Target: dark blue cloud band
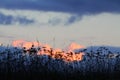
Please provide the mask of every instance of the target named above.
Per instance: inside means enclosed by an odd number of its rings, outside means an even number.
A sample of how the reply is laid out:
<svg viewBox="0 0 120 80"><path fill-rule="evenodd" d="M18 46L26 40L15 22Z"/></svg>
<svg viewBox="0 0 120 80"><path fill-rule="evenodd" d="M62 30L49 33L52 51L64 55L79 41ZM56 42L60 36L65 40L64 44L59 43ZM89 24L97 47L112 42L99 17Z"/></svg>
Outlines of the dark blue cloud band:
<svg viewBox="0 0 120 80"><path fill-rule="evenodd" d="M64 12L73 13L81 15L86 14L98 14L103 12L116 13L120 13L120 0L1 0L0 3L0 7L4 8L17 9L23 9L36 10L51 11Z"/></svg>

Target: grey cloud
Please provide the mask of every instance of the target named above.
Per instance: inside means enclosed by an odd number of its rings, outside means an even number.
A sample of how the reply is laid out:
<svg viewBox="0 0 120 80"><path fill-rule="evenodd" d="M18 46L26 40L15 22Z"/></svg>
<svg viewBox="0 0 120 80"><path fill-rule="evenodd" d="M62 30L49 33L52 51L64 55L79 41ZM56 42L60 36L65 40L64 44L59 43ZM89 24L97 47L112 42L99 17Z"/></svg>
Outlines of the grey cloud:
<svg viewBox="0 0 120 80"><path fill-rule="evenodd" d="M82 19L82 17L76 15L72 15L74 16L71 16L65 24L65 25L69 25Z"/></svg>
<svg viewBox="0 0 120 80"><path fill-rule="evenodd" d="M47 11L62 12L75 14L77 16L74 16L70 17L67 23L64 24L66 25L76 22L78 18L82 18L82 16L87 15L93 15L103 13L105 12L110 13L118 13L119 15L120 11L120 0L1 0L0 3L0 8L15 9L30 10ZM2 14L0 14L0 18L1 16L3 17L1 18L0 19L0 24L6 23L7 24L11 24L11 22L13 19L13 17L12 16L8 16L6 17ZM18 22L19 20L20 24L27 24L35 22L33 21L35 20L31 20L24 18L26 17L18 17L17 20ZM50 20L49 23L53 25L59 24L62 21L58 19L54 20Z"/></svg>
<svg viewBox="0 0 120 80"><path fill-rule="evenodd" d="M21 24L29 24L34 22L34 20L30 20L24 17L15 17L11 15L7 15L7 16L1 13L0 14L0 24L4 24L7 25L12 24L18 22Z"/></svg>
<svg viewBox="0 0 120 80"><path fill-rule="evenodd" d="M64 12L73 13L81 15L90 14L98 14L103 12L116 13L120 13L120 0L1 0L0 7L4 8L17 9L25 9L36 10L51 11L55 11Z"/></svg>

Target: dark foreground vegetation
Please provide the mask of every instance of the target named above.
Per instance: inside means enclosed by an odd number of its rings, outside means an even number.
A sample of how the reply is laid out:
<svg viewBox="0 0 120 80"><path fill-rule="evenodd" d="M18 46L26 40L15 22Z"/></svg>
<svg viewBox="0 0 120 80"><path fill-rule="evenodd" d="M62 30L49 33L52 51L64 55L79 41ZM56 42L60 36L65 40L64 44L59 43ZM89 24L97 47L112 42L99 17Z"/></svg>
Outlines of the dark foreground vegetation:
<svg viewBox="0 0 120 80"><path fill-rule="evenodd" d="M24 79L35 80L120 80L120 53L118 52L115 53L104 47L99 47L98 49L94 50L90 50L90 51L86 49L80 50L81 51L85 53L85 54L82 61L80 61L66 62L61 59L53 58L47 55L37 55L36 53L28 54L24 53L23 49L15 48L11 47L9 48L4 47L0 47L0 80L5 80L3 79L12 80L18 79L20 80Z"/></svg>
<svg viewBox="0 0 120 80"><path fill-rule="evenodd" d="M66 74L66 75L54 72L51 72L45 73L46 72L42 73L25 73L27 74L21 72L15 73L10 74L12 73L5 74L1 74L0 77L1 80L24 80L22 79L27 80L120 80L119 72L118 74L116 73L109 74L107 73L89 73L85 75L79 74L81 73Z"/></svg>

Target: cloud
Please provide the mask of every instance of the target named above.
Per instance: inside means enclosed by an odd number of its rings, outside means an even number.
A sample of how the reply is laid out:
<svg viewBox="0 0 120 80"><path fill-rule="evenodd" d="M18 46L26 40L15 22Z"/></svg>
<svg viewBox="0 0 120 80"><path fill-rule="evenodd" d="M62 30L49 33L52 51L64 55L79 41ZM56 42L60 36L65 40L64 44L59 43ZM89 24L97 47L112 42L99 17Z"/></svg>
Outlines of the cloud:
<svg viewBox="0 0 120 80"><path fill-rule="evenodd" d="M0 24L6 25L13 24L29 24L35 22L32 20L27 19L24 17L18 17L20 16L15 17L11 15L5 15L1 13L0 14Z"/></svg>
<svg viewBox="0 0 120 80"><path fill-rule="evenodd" d="M51 26L60 25L70 25L82 19L84 16L89 15L93 15L105 13L120 13L120 1L118 0L1 0L0 7L0 24L19 24L24 25L33 23L41 25L41 26L46 25L53 25Z"/></svg>
<svg viewBox="0 0 120 80"><path fill-rule="evenodd" d="M12 36L15 38L13 39L7 39L5 38L1 39L0 37L0 42L4 42L5 43L10 42L8 43L12 42L12 40L24 39L25 40L35 41L36 39L36 38L42 43L47 43L51 45L53 45L53 37L55 37L56 48L57 47L61 47L61 48L65 47L73 41L79 44L81 44L87 46L92 45L90 44L97 45L108 45L119 46L120 42L120 36L119 38L120 32L120 14L116 14L104 13L98 15L94 15L88 16L88 15L83 17L82 20L78 20L73 23L69 25L64 25L73 15L66 13L49 12L45 12L35 11L36 12L30 11L19 10L13 11L15 10L10 11L6 10L6 12L0 11L6 15L6 16L10 14L11 15L15 17L16 16L23 16L31 20L31 19L35 21L35 22L30 25L22 25L22 26L19 24L4 25L0 25L0 34L4 34L7 35ZM54 26L49 23L49 20L56 19L60 19L60 23L55 25ZM44 24L42 25L39 24ZM30 13L32 14L29 14Z"/></svg>
<svg viewBox="0 0 120 80"><path fill-rule="evenodd" d="M74 13L79 15L92 14L97 14L106 12L111 13L120 13L120 0L1 0L0 6L1 8L16 9L22 9L35 10L50 11L61 12Z"/></svg>
<svg viewBox="0 0 120 80"><path fill-rule="evenodd" d="M9 25L10 24L17 24L24 25L22 24L26 25L33 24L37 24L41 26L46 25L50 25L54 26L59 25L66 25L74 23L76 21L77 21L78 16L74 14L73 16L73 14L58 12L54 12L50 11L52 12L38 11L24 10L20 10L4 9L0 9L0 24L5 24Z"/></svg>

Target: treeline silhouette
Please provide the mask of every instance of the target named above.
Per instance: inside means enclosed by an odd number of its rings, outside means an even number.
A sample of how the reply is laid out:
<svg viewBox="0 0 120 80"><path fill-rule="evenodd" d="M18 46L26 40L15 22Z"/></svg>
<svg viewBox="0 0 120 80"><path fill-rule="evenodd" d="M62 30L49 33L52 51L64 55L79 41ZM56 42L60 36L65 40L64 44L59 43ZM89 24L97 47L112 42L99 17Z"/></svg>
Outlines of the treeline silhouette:
<svg viewBox="0 0 120 80"><path fill-rule="evenodd" d="M118 52L114 53L107 48L105 47L100 47L96 50L92 50L92 48L89 52L87 49L78 50L78 52L83 53L85 53L82 60L67 61L67 62L63 59L58 55L57 58L54 58L49 55L37 55L37 52L41 49L39 48L34 48L34 46L33 46L28 50L27 50L24 48L10 47L0 46L0 69L1 79L22 79L24 78L38 80L36 79L47 80L54 80L52 79L59 80L63 79L66 80L70 79L73 80L80 80L84 79L93 80L103 80L101 79L110 80L119 80L120 68L120 52Z"/></svg>

